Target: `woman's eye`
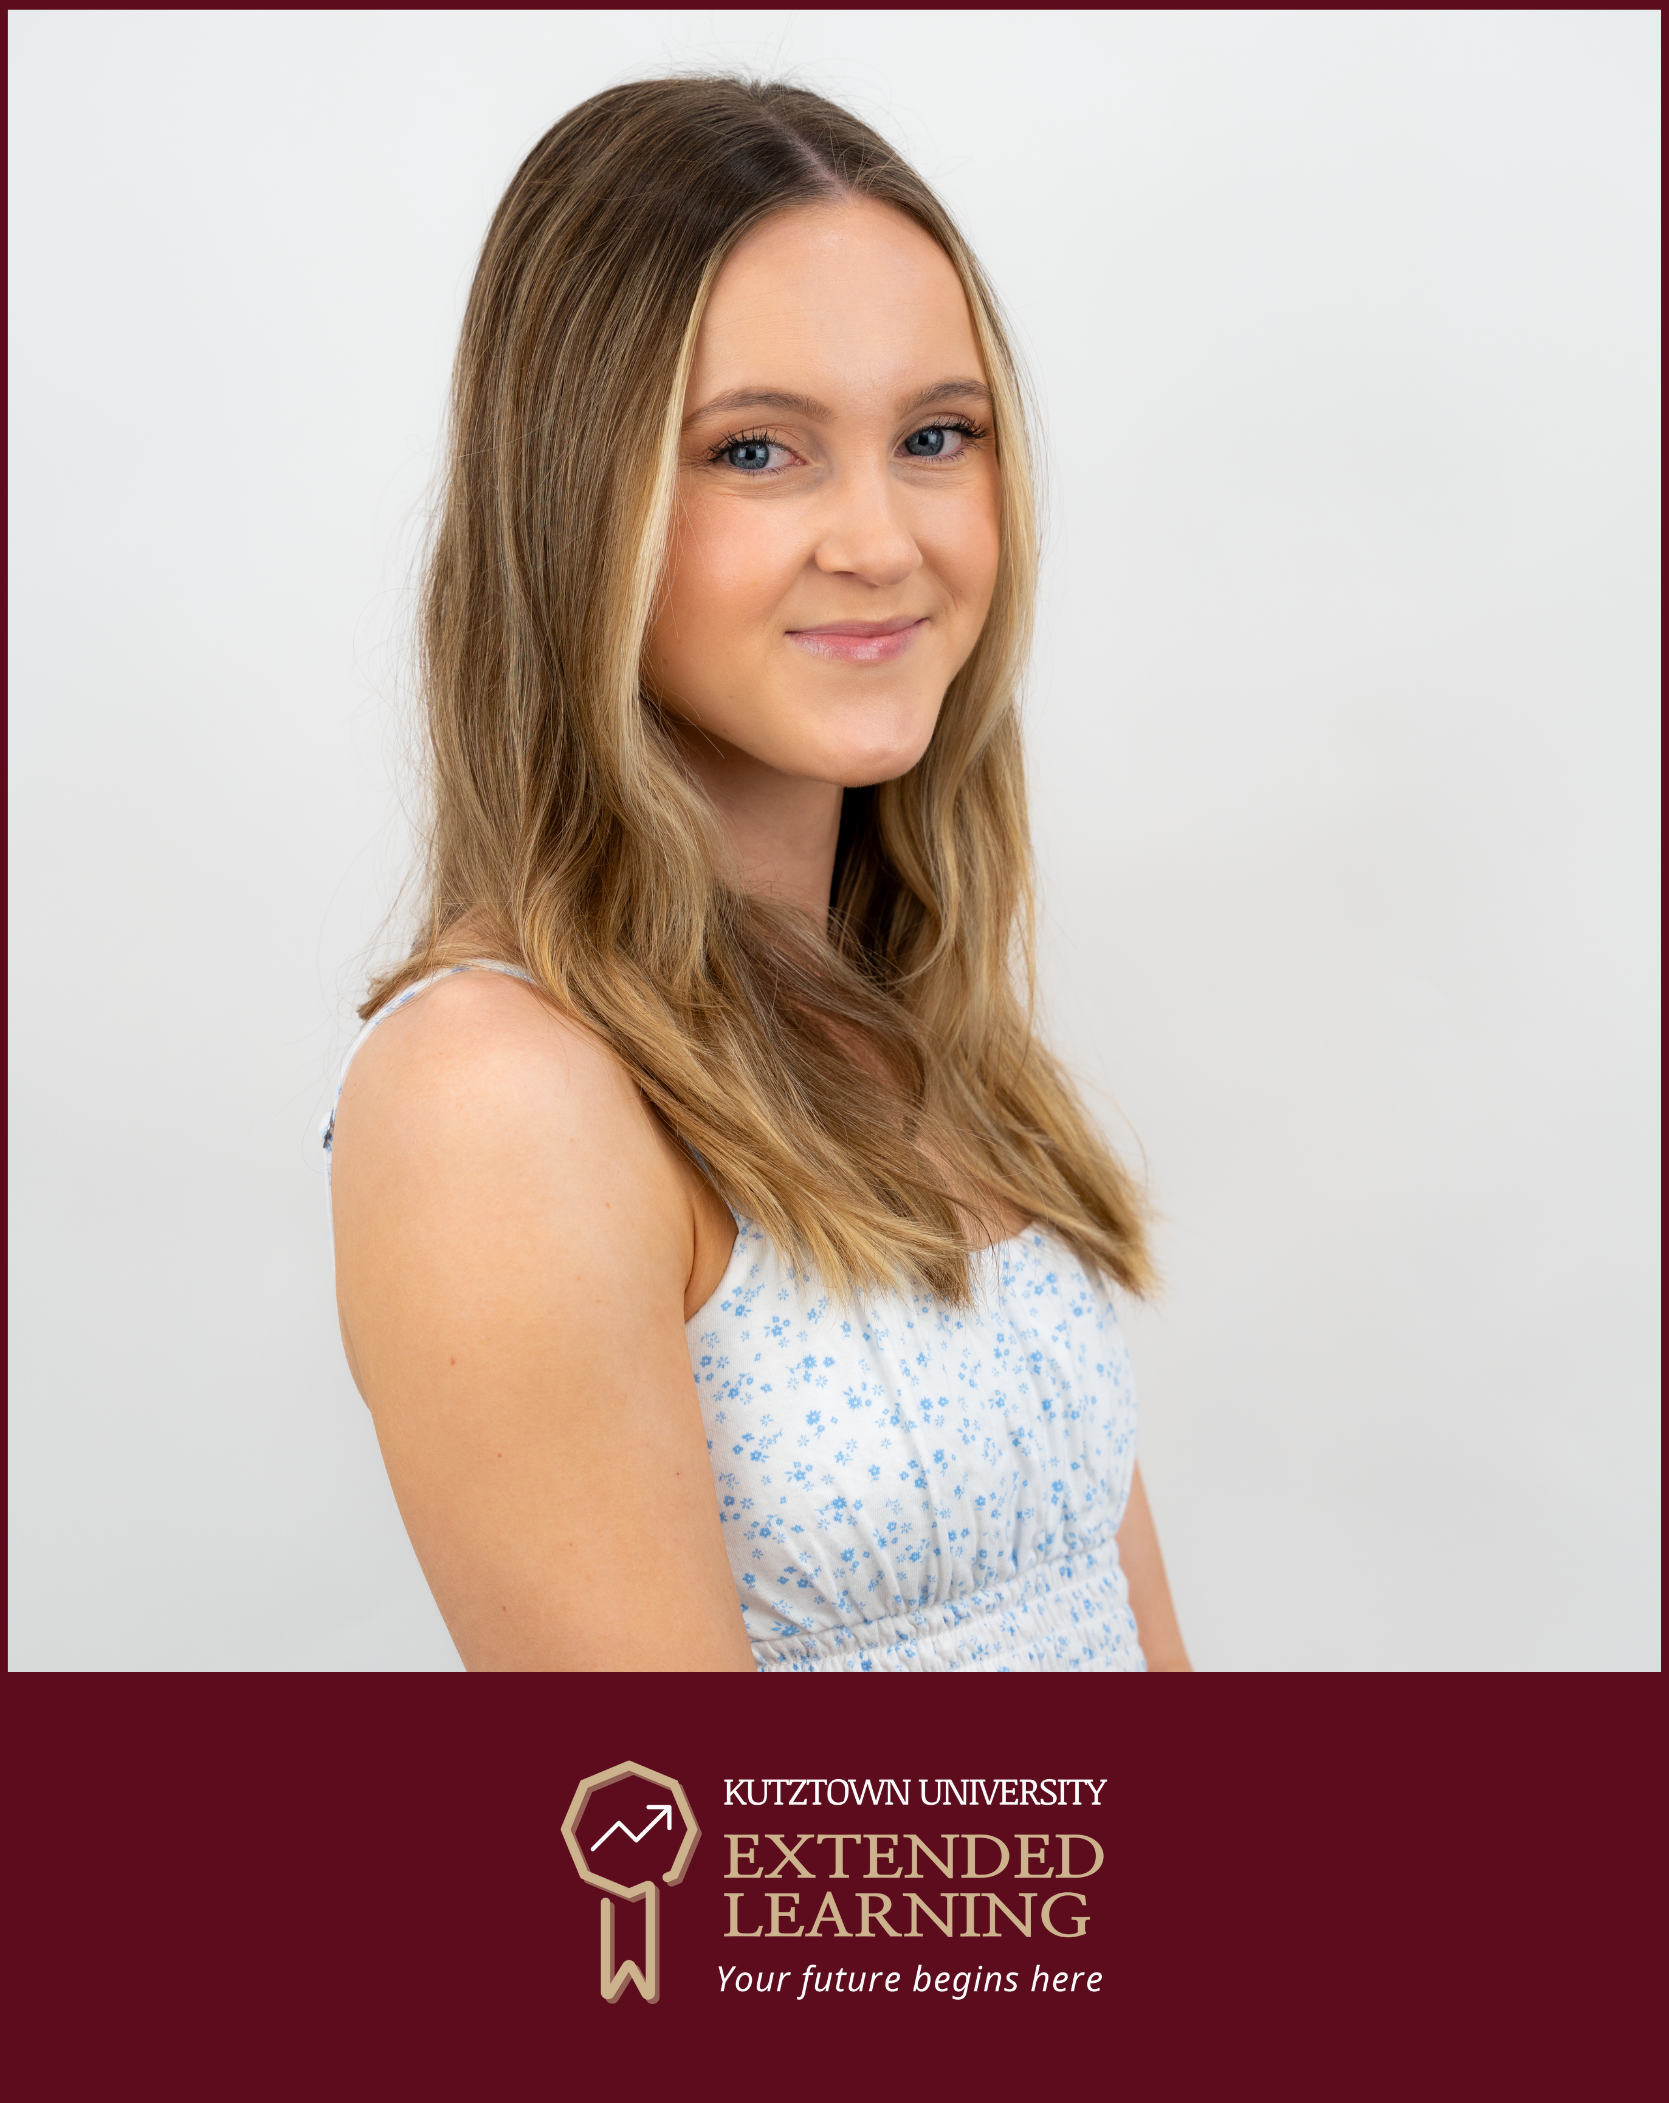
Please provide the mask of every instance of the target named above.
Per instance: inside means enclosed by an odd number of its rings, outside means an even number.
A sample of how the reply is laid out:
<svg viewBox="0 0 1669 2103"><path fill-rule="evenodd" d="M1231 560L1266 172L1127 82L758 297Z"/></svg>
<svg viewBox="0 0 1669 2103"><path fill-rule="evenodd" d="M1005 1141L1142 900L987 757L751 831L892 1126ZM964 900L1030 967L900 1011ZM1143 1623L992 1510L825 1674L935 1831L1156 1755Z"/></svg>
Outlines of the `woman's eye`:
<svg viewBox="0 0 1669 2103"><path fill-rule="evenodd" d="M782 465L788 456L786 449L762 438L748 438L734 441L722 449L718 456L723 463L745 473L760 473Z"/></svg>
<svg viewBox="0 0 1669 2103"><path fill-rule="evenodd" d="M964 450L968 441L968 434L957 426L933 425L921 429L913 433L903 441L903 450L911 457L921 459L942 459L954 457Z"/></svg>

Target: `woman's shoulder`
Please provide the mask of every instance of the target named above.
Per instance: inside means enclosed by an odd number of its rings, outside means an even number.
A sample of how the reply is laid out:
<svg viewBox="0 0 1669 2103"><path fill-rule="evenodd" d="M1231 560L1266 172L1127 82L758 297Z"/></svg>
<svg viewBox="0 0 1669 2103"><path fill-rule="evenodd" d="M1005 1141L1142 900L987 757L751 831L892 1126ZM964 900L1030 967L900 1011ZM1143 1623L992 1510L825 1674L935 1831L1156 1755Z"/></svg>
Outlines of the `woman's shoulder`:
<svg viewBox="0 0 1669 2103"><path fill-rule="evenodd" d="M448 973L390 1014L366 1036L345 1075L333 1132L333 1182L360 1165L380 1184L409 1188L414 1177L430 1188L489 1177L509 1191L527 1180L605 1205L605 1187L632 1209L687 1206L687 1182L671 1145L622 1062L601 1039L524 980L484 969Z"/></svg>
<svg viewBox="0 0 1669 2103"><path fill-rule="evenodd" d="M365 1038L345 1077L332 1134L332 1191L339 1271L401 1263L409 1236L427 1234L455 1260L508 1271L558 1264L575 1248L648 1294L666 1286L688 1314L715 1289L734 1243L734 1221L686 1151L654 1115L626 1065L603 1040L523 979L485 969L450 972L393 1012Z"/></svg>
<svg viewBox="0 0 1669 2103"><path fill-rule="evenodd" d="M565 1106L595 1114L647 1116L644 1104L620 1060L595 1033L562 1012L526 979L489 969L467 968L449 972L376 1021L356 1053L344 1078L343 1097L373 1098L427 1114L513 1115L519 1121L529 1111L545 1117Z"/></svg>

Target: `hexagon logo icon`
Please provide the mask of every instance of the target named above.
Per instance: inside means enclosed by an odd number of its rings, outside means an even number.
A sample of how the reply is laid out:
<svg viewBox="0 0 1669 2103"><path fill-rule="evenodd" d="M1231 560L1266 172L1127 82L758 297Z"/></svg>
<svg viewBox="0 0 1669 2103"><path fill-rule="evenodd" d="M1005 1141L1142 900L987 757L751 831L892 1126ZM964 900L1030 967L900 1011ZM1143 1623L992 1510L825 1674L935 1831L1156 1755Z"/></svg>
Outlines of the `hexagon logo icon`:
<svg viewBox="0 0 1669 2103"><path fill-rule="evenodd" d="M682 1786L673 1778L629 1760L579 1781L562 1826L564 1840L580 1878L604 1893L600 1909L600 1991L612 2005L633 1982L646 2003L658 2002L660 1986L659 1929L659 1882L673 1887L682 1881L701 1835ZM615 1899L644 1904L644 1958L641 1966L629 1960L615 1965Z"/></svg>

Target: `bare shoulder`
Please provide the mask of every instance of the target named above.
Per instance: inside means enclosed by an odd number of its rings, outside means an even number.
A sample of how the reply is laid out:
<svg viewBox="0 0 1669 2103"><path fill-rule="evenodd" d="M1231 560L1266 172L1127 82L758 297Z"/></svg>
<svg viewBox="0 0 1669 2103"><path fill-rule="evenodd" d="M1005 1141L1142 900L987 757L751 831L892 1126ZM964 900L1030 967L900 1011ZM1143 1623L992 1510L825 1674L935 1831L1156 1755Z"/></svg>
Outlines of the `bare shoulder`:
<svg viewBox="0 0 1669 2103"><path fill-rule="evenodd" d="M610 1049L523 982L490 972L463 972L444 980L386 1020L369 1037L348 1071L337 1113L331 1165L340 1283L351 1297L393 1263L408 1277L423 1277L437 1261L452 1276L491 1266L503 1277L531 1262L559 1262L576 1247L639 1282L682 1294L694 1262L693 1174Z"/></svg>
<svg viewBox="0 0 1669 2103"><path fill-rule="evenodd" d="M409 1140L448 1127L490 1128L506 1123L525 1139L532 1123L542 1128L572 1122L592 1128L600 1119L615 1138L651 1129L653 1121L620 1061L591 1032L558 1012L526 982L499 973L474 970L453 974L383 1021L370 1035L349 1069L337 1118L350 1140L360 1123Z"/></svg>

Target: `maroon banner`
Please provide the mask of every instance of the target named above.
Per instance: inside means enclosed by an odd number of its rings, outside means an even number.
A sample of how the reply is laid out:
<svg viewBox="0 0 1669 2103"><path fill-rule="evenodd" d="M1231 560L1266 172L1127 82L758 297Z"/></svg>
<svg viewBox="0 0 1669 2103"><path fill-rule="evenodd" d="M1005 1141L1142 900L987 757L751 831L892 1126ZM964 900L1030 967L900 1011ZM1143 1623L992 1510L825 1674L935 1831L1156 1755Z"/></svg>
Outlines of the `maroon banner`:
<svg viewBox="0 0 1669 2103"><path fill-rule="evenodd" d="M184 2097L568 2094L579 2080L632 2095L761 2081L813 2096L944 2080L1207 2094L1231 2079L1294 2096L1368 2096L1619 2093L1638 2079L1656 1951L1661 1824L1646 1782L1659 1746L1657 1680L1585 1680L1574 1694L1560 1679L1095 1680L934 1677L701 1679L604 1677L15 1678L10 1682L22 1899L22 2049L53 2094L99 2093L142 2080ZM604 1993L604 1906L615 1995Z"/></svg>

